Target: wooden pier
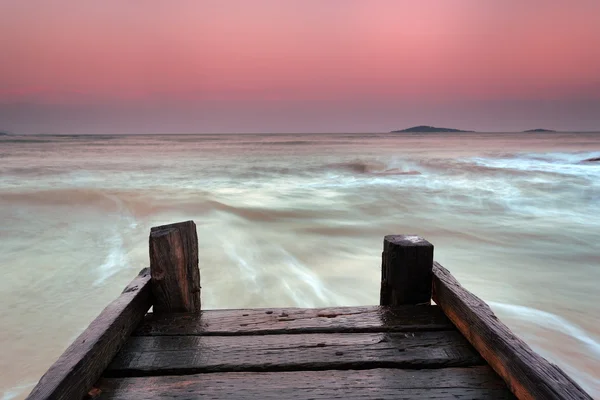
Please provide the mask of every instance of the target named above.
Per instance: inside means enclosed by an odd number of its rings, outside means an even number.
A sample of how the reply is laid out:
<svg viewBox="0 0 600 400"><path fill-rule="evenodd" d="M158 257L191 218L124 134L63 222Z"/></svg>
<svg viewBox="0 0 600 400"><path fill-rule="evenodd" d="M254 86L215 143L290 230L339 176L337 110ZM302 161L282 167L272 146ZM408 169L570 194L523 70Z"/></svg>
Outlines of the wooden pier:
<svg viewBox="0 0 600 400"><path fill-rule="evenodd" d="M150 232L150 263L90 325L49 369L27 399L82 399L117 400L150 399L421 399L592 399L560 369L537 354L498 320L487 304L463 288L447 270L433 260L433 246L421 237L399 235L385 236L382 260L382 280L379 306L323 308L319 309L280 308L227 310L201 310L196 224L190 221L154 228Z"/></svg>

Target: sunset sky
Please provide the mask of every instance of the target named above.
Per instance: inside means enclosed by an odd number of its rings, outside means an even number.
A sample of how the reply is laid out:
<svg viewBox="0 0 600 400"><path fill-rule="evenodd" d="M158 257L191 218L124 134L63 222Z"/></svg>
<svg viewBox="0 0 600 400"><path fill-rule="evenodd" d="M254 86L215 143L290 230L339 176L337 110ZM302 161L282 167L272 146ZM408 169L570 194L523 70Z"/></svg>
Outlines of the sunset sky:
<svg viewBox="0 0 600 400"><path fill-rule="evenodd" d="M385 131L421 124L492 131L517 130L541 127L569 130L600 130L600 0L512 0L492 1L470 0L210 0L146 1L0 0L0 129L21 133L321 132Z"/></svg>

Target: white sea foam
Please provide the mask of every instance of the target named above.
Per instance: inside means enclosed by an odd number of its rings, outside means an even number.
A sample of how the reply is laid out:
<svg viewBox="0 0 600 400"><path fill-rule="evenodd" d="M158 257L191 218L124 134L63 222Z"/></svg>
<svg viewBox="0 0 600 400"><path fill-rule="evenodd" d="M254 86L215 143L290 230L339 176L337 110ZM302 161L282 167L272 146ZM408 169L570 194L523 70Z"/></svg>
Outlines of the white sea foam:
<svg viewBox="0 0 600 400"><path fill-rule="evenodd" d="M24 395L29 391L35 386L37 382L30 382L28 383L20 384L10 388L8 390L4 391L0 400L11 400L15 399Z"/></svg>
<svg viewBox="0 0 600 400"><path fill-rule="evenodd" d="M120 271L129 267L129 262L126 250L124 246L123 238L120 232L115 228L110 236L106 240L106 246L108 249L108 253L104 261L97 269L98 276L94 282L94 286L99 286L105 283L107 280Z"/></svg>
<svg viewBox="0 0 600 400"><path fill-rule="evenodd" d="M586 346L591 353L587 353L600 359L600 341L592 337L580 327L564 318L548 312L533 308L518 305L494 302L488 302L492 307L508 314L512 317L522 320L528 323L535 324L546 329L551 329L557 331L576 339Z"/></svg>
<svg viewBox="0 0 600 400"><path fill-rule="evenodd" d="M475 164L495 168L510 169L533 172L531 171L546 172L573 176L590 177L596 177L600 176L600 163L583 163L584 160L599 156L598 152L580 152L574 153L555 152L551 153L521 153L508 157L475 157L471 159Z"/></svg>
<svg viewBox="0 0 600 400"><path fill-rule="evenodd" d="M235 244L228 240L223 240L221 241L225 253L229 258L231 260L239 267L240 271L243 275L240 277L242 281L249 281L253 284L251 286L255 288L257 287L257 278L258 274L256 268L254 268L248 260L252 258L250 254L246 254L245 257L240 255Z"/></svg>
<svg viewBox="0 0 600 400"><path fill-rule="evenodd" d="M316 274L308 268L295 257L283 248L281 246L279 250L283 256L286 264L289 268L291 273L295 276L293 280L295 282L301 281L308 286L310 291L307 293L305 290L301 295L303 299L312 299L316 296L322 305L341 304L345 304L345 299L330 290ZM298 306L307 307L314 307L313 302L304 300L297 300ZM294 298L296 299L300 299L299 295L295 293ZM285 285L289 288L289 285L285 281Z"/></svg>
<svg viewBox="0 0 600 400"><path fill-rule="evenodd" d="M285 289L286 293L291 296L291 297L294 302L294 306L298 307L309 308L315 307L315 303L310 296L307 296L303 293L298 290L298 285L295 283L292 285L290 285L285 277L280 278L281 283Z"/></svg>
<svg viewBox="0 0 600 400"><path fill-rule="evenodd" d="M589 359L594 359L600 363L600 341L596 338L592 336L579 326L564 318L548 312L533 308L518 305L495 302L489 302L490 306L502 314L506 314L510 318L514 318L524 322L527 325L535 325L544 330L548 329L563 334L580 342L585 351L581 351L582 355ZM597 392L600 388L600 376L586 372L577 366L572 359L564 356L553 347L546 347L540 344L532 343L534 350L551 361L560 365L565 372L571 376L575 377L585 390L591 393Z"/></svg>

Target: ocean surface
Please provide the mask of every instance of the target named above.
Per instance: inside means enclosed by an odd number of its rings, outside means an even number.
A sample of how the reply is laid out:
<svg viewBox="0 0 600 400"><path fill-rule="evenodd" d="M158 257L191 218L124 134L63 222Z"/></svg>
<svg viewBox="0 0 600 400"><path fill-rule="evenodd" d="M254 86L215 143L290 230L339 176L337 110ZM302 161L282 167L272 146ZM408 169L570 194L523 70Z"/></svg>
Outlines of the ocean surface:
<svg viewBox="0 0 600 400"><path fill-rule="evenodd" d="M348 134L132 136L0 136L0 400L24 398L51 363L148 262L148 236L151 226L192 219L197 223L204 308L297 306L302 307L343 306L377 304L379 299L380 262L384 234L420 234L435 245L435 258L451 271L463 285L488 302L500 318L539 353L560 366L594 396L600 397L600 162L581 162L600 155L600 134L569 133L515 134Z"/></svg>

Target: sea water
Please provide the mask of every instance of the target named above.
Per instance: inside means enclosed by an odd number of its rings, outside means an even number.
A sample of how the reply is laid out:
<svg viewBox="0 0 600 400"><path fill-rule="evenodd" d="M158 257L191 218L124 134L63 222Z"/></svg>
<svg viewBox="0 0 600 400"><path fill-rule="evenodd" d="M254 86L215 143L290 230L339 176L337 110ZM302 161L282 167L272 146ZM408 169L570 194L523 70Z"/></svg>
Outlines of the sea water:
<svg viewBox="0 0 600 400"><path fill-rule="evenodd" d="M465 287L488 302L500 318L535 350L562 368L595 397L600 393L600 163L582 161L600 155L600 134L584 133L471 133L441 134L315 134L111 136L0 136L0 400L23 398L67 346L148 262L148 236L151 226L192 219L197 223L204 308L352 306L378 304L382 242L385 234L420 234L435 245L435 258L448 268Z"/></svg>

